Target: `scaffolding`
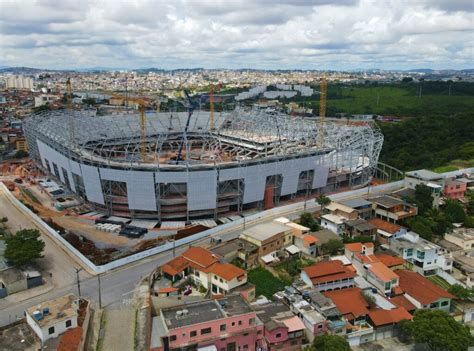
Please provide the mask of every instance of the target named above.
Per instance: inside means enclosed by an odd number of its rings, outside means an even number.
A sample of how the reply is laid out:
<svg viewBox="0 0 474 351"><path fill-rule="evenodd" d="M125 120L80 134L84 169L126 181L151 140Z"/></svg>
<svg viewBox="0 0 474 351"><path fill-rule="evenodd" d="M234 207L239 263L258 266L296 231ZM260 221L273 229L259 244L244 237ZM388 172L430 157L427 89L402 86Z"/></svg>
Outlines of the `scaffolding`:
<svg viewBox="0 0 474 351"><path fill-rule="evenodd" d="M25 121L25 133L32 157L42 166L42 162L37 143L37 139L66 157L68 161L103 169L157 172L164 174L169 171L191 174L195 171L212 171L218 181L208 192L216 194L215 207L207 209L192 209L189 188L185 178L156 183L154 187L156 208L152 211L132 209L126 201L130 191L123 182L106 180L101 183L104 202L96 207L111 215L128 215L137 218L157 218L167 220L186 220L211 217L216 218L229 213L240 213L250 208L262 209L278 205L282 201L293 199L298 196L306 196L362 186L370 181L375 172L384 137L374 124L347 125L326 121L322 127L314 119L292 118L286 114L256 109L238 108L232 112L215 114L215 129L211 130L208 112L198 111L192 116L184 143L181 160L177 160L177 154L183 139L183 133L188 115L184 112L154 112L146 115L146 134L142 136L143 130L138 115L125 114L121 115L95 116L83 111L74 111L74 141L66 128L70 123L70 110L48 111L32 116ZM243 201L246 185L243 175L228 179L220 175L231 169L237 174L245 174L245 167L257 165L272 165L290 160L304 161L312 157L321 166L328 168L328 178L323 186L314 188L316 175L312 169L294 175L298 180L294 193L281 195L283 179L282 173L269 174L265 182L265 199L250 203ZM84 199L85 193L82 174L71 173L72 185L66 185ZM320 146L318 133L324 133L324 144ZM65 173L63 179L69 179Z"/></svg>

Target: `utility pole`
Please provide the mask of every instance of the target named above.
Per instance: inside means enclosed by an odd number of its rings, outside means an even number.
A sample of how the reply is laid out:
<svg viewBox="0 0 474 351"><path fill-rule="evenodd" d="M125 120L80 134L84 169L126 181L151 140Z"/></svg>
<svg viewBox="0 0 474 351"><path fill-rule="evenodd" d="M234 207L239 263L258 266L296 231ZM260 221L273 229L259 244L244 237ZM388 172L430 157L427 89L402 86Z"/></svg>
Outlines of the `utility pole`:
<svg viewBox="0 0 474 351"><path fill-rule="evenodd" d="M100 272L97 276L98 280L98 285L99 301L99 309L103 308L102 307L101 289L101 285L100 276L101 276Z"/></svg>
<svg viewBox="0 0 474 351"><path fill-rule="evenodd" d="M75 268L76 273L77 287L78 291L78 295L79 297L81 296L80 283L79 272L82 271L82 268Z"/></svg>

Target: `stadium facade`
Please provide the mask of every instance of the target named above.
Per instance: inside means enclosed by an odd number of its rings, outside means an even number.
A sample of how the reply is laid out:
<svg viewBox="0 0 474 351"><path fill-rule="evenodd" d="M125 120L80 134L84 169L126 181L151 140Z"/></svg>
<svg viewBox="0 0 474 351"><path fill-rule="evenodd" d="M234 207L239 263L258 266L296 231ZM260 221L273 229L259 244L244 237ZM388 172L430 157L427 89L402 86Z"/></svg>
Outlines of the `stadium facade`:
<svg viewBox="0 0 474 351"><path fill-rule="evenodd" d="M138 114L92 116L80 111L51 111L32 116L25 121L24 128L31 156L39 166L62 182L65 186L99 211L109 215L170 221L215 218L254 209L266 209L297 197L321 194L364 186L370 181L375 171L384 138L379 130L368 124L351 125L332 122L324 123L324 144L318 143L318 122L255 109L246 111L240 110L216 116L216 130L209 129L209 113L196 111L190 120L188 131L184 133L188 113L155 113L146 115L146 129L141 128Z"/></svg>

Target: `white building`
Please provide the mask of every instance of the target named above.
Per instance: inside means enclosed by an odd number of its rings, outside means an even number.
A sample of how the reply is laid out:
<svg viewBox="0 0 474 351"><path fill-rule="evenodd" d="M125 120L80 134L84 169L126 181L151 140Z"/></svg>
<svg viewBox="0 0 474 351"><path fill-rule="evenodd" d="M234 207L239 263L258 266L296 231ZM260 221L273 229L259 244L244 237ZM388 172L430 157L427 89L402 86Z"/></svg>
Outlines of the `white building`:
<svg viewBox="0 0 474 351"><path fill-rule="evenodd" d="M413 269L423 275L430 275L435 274L440 269L444 271L451 271L453 267L453 259L452 254L448 251L435 244L420 237L417 233L411 231L404 233L397 233L391 237L389 243L391 249L399 254L405 260L413 264Z"/></svg>
<svg viewBox="0 0 474 351"><path fill-rule="evenodd" d="M459 229L454 229L452 233L447 233L444 238L445 240L458 246L462 248L462 250L467 251L474 249L474 228L457 228Z"/></svg>
<svg viewBox="0 0 474 351"><path fill-rule="evenodd" d="M427 186L432 190L433 202L433 207L438 208L442 190L444 189L445 179L443 175L427 170L423 169L419 170L408 172L407 171L405 175L404 186L411 189L415 189L416 185L423 184Z"/></svg>
<svg viewBox="0 0 474 351"><path fill-rule="evenodd" d="M6 84L7 90L8 88L21 89L33 89L33 79L29 77L25 77L21 75L11 75L7 77Z"/></svg>
<svg viewBox="0 0 474 351"><path fill-rule="evenodd" d="M44 302L30 308L25 311L26 319L27 323L43 342L49 339L57 337L65 332L66 330L74 328L78 326L78 320L79 300L76 296L69 294L56 299Z"/></svg>
<svg viewBox="0 0 474 351"><path fill-rule="evenodd" d="M330 214L326 214L321 217L321 226L339 235L342 235L344 231L344 217L337 215Z"/></svg>
<svg viewBox="0 0 474 351"><path fill-rule="evenodd" d="M49 103L51 103L57 100L59 100L59 98L57 95L45 94L41 94L43 95L35 96L35 107L37 107L45 105Z"/></svg>

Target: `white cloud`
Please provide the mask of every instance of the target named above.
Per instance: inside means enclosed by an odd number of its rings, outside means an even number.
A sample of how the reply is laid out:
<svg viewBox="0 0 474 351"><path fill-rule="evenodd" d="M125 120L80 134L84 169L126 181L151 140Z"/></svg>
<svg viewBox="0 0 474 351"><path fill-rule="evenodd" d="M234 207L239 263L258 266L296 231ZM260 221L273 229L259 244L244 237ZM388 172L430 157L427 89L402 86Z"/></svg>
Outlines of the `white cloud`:
<svg viewBox="0 0 474 351"><path fill-rule="evenodd" d="M418 67L451 68L466 68L472 65L473 26L472 1L452 0L377 1L373 0L282 0L278 1L264 0L178 0L169 2L148 0L36 0L1 0L0 7L0 65L15 65L54 68L78 68L99 66L116 67L160 67L164 68L193 67L219 68L226 67L340 69L363 68L411 68Z"/></svg>

